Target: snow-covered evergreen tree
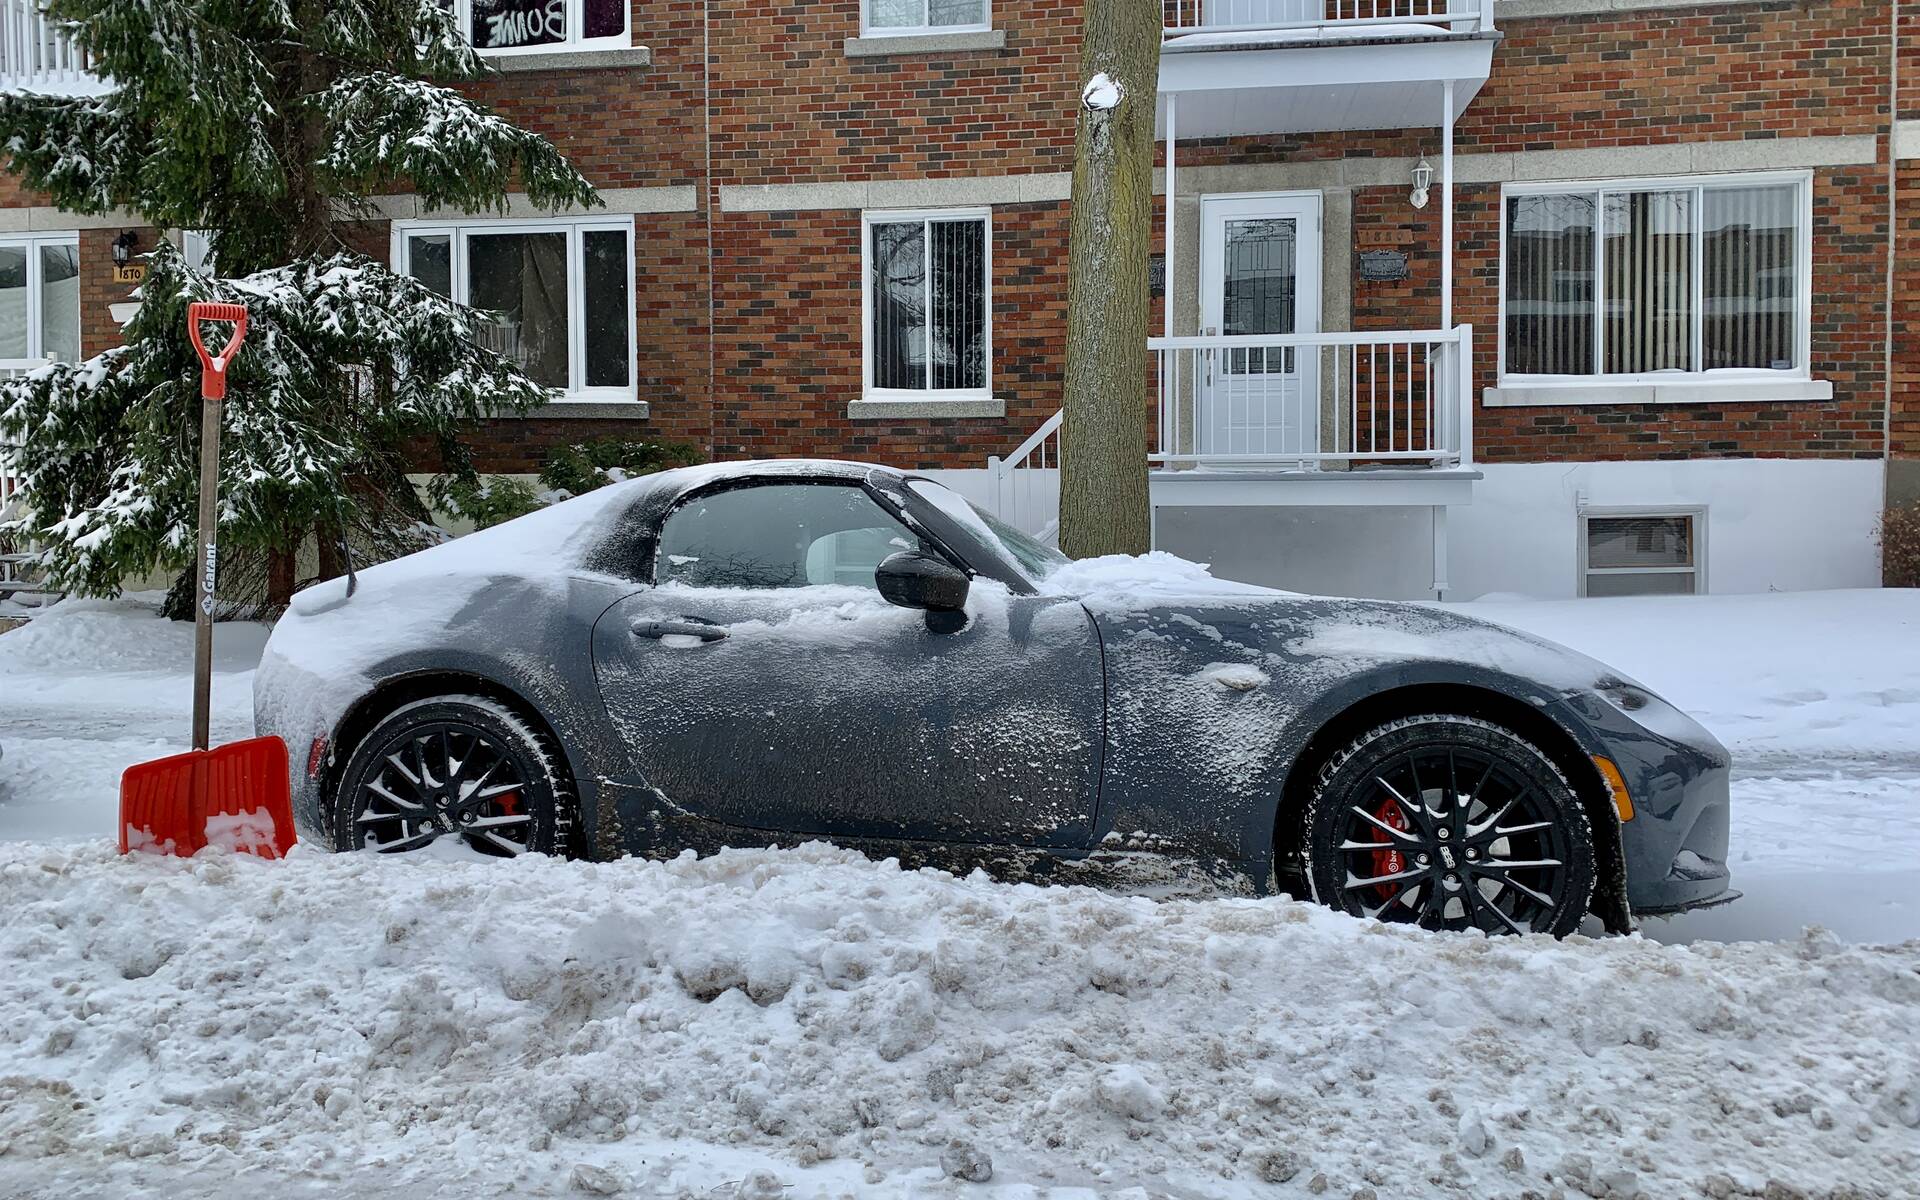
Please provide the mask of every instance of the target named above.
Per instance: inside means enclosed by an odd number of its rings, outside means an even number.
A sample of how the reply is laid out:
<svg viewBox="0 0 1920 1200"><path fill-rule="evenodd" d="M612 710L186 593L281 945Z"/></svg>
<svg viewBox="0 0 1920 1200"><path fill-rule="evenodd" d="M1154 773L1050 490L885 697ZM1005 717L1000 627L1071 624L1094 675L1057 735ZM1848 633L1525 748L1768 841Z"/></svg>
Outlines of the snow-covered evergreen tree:
<svg viewBox="0 0 1920 1200"><path fill-rule="evenodd" d="M345 234L376 194L411 190L426 204L472 212L503 210L510 187L544 209L597 204L592 187L551 144L444 85L487 72L438 0L52 0L49 9L115 89L84 99L0 93L0 139L9 169L72 213L134 212L161 228L205 231L213 275L193 270L170 245L154 250L125 345L78 364L55 364L0 385L0 442L10 446L51 580L74 591L110 595L126 576L191 565L198 444L198 362L185 337L185 304L196 299L243 301L252 309L247 343L232 372L222 444L221 541L271 560L269 602L286 600L296 547L314 533L327 559L342 536L388 544L425 514L405 478L408 445L437 441L453 470L467 469L456 436L463 423L492 412L523 411L550 398L548 390L477 340L483 319L348 248Z"/></svg>

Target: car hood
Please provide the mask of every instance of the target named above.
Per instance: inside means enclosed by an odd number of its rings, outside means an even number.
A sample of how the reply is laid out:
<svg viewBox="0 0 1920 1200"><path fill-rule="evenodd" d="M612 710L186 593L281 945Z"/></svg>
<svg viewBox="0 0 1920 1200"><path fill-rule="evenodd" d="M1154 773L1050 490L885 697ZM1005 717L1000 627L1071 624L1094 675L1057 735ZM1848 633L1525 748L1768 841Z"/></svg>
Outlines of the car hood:
<svg viewBox="0 0 1920 1200"><path fill-rule="evenodd" d="M1543 638L1429 603L1368 600L1305 595L1215 578L1202 566L1159 551L1140 556L1110 556L1067 563L1044 580L1042 591L1074 596L1122 646L1131 638L1174 642L1231 661L1272 661L1286 666L1291 677L1338 679L1372 668L1400 665L1446 667L1450 676L1468 681L1481 676L1531 685L1501 689L1544 699L1613 684L1641 686L1602 662Z"/></svg>

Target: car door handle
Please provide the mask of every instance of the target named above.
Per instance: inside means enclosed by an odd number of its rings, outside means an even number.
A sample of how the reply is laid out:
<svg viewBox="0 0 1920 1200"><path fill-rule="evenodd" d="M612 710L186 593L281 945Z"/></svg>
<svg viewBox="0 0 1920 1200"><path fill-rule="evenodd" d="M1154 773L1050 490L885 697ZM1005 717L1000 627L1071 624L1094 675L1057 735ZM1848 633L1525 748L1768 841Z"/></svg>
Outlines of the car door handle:
<svg viewBox="0 0 1920 1200"><path fill-rule="evenodd" d="M659 640L672 636L684 636L696 638L704 644L726 639L729 635L727 630L712 623L693 618L674 621L647 620L633 624L632 631L636 637Z"/></svg>

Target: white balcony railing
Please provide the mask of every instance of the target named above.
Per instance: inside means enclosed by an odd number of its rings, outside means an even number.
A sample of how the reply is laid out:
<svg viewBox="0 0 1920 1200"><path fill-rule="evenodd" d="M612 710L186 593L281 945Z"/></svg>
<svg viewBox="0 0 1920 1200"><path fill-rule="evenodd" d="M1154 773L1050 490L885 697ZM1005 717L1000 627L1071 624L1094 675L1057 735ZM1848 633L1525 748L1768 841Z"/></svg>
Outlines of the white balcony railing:
<svg viewBox="0 0 1920 1200"><path fill-rule="evenodd" d="M1392 26L1431 26L1457 33L1485 32L1494 29L1493 0L1163 0L1165 38L1179 38L1193 35L1298 31L1305 33L1348 30L1359 36L1369 31L1382 36L1395 32Z"/></svg>
<svg viewBox="0 0 1920 1200"><path fill-rule="evenodd" d="M91 72L85 50L65 37L41 7L41 0L0 0L0 90L37 92L52 95L92 95L110 90L110 84Z"/></svg>
<svg viewBox="0 0 1920 1200"><path fill-rule="evenodd" d="M1471 462L1471 325L1451 330L1149 338L1154 355L1157 438L1151 460L1162 468L1230 466L1311 469L1335 463L1353 466L1449 467Z"/></svg>
<svg viewBox="0 0 1920 1200"><path fill-rule="evenodd" d="M991 456L988 461L989 489L988 504L997 517L1047 544L1055 544L1058 530L1060 471L1060 431L1064 414L1056 412L1007 457Z"/></svg>

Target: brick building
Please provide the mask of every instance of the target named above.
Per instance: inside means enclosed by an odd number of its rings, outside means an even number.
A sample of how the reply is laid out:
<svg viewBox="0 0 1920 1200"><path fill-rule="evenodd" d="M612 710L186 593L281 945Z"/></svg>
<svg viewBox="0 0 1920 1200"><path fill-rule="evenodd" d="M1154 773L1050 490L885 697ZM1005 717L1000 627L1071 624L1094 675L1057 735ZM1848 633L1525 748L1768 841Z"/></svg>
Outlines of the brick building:
<svg viewBox="0 0 1920 1200"><path fill-rule="evenodd" d="M1150 384L1156 540L1229 575L1307 589L1394 596L1782 590L1878 582L1874 526L1886 499L1920 496L1920 354L1904 336L1920 310L1920 27L1876 0L1167 0L1159 98L1163 223L1155 274L1161 325L1140 358ZM476 91L561 146L603 191L604 210L467 221L391 196L364 246L462 299L507 313L501 343L568 396L539 415L476 431L482 469L530 472L553 444L609 434L690 440L715 457L832 455L928 469L1036 531L1050 522L1062 367L1079 4L1054 0L455 0L502 73ZM101 350L115 338L113 245L162 236L129 220L77 219L0 182L0 367ZM18 52L0 45L0 84L86 88L91 80Z"/></svg>

